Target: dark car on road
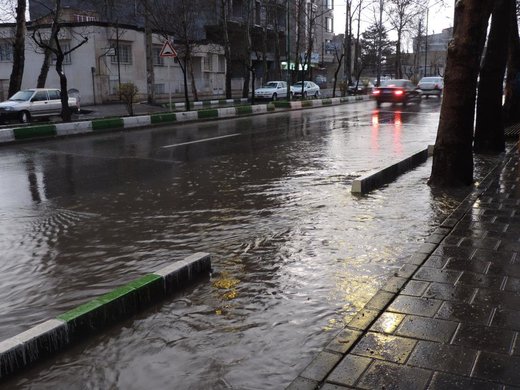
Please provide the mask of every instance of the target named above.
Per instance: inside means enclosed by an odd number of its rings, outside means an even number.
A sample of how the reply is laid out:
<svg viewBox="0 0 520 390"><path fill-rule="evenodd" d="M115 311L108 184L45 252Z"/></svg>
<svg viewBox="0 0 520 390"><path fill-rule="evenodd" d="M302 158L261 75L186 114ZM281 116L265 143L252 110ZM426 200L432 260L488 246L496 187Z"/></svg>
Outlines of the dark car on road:
<svg viewBox="0 0 520 390"><path fill-rule="evenodd" d="M404 79L391 79L387 80L381 81L381 85L373 89L373 96L378 107L380 107L382 103L387 102L394 103L401 103L403 106L413 101L420 102L421 96L420 91L411 81Z"/></svg>

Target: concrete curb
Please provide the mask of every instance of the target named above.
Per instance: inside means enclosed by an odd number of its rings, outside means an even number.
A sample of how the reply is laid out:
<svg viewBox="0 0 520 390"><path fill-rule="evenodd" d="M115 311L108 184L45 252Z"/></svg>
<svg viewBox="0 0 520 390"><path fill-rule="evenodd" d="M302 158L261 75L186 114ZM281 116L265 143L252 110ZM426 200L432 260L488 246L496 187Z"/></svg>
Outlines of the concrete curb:
<svg viewBox="0 0 520 390"><path fill-rule="evenodd" d="M340 104L371 99L366 95L348 97L298 101L278 101L260 105L244 105L232 107L213 108L184 112L170 112L138 116L106 118L64 123L52 123L10 128L0 130L0 145L13 142L66 136L138 128L152 125L201 120L209 120L267 113L280 109L298 109ZM218 100L194 103L199 106L208 106L226 103L247 102L247 99L231 99L222 101Z"/></svg>
<svg viewBox="0 0 520 390"><path fill-rule="evenodd" d="M432 155L433 147L431 146L416 153L411 156L374 173L353 181L351 189L351 192L355 194L365 194L393 181L399 176L423 163Z"/></svg>
<svg viewBox="0 0 520 390"><path fill-rule="evenodd" d="M48 320L4 341L0 342L0 379L28 366L40 359L57 352L74 342L84 340L86 336L95 333L112 324L127 318L187 286L198 278L209 274L211 267L211 259L208 253L199 252L171 265L144 276L60 315L53 319Z"/></svg>

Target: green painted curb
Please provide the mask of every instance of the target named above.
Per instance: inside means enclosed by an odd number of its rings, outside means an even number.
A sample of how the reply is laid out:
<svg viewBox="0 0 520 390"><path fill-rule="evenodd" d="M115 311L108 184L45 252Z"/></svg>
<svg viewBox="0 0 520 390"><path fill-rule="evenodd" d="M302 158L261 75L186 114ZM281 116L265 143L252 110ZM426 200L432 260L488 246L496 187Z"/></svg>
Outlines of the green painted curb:
<svg viewBox="0 0 520 390"><path fill-rule="evenodd" d="M331 105L332 103L332 99L323 99L322 102L323 105Z"/></svg>
<svg viewBox="0 0 520 390"><path fill-rule="evenodd" d="M291 106L290 102L286 101L276 101L271 103L277 108L290 108Z"/></svg>
<svg viewBox="0 0 520 390"><path fill-rule="evenodd" d="M13 129L15 140L19 140L33 138L43 137L56 136L57 134L55 125L41 125L37 126L31 126Z"/></svg>
<svg viewBox="0 0 520 390"><path fill-rule="evenodd" d="M208 110L203 110L197 111L198 119L219 118L218 117L218 110L216 109L212 109Z"/></svg>
<svg viewBox="0 0 520 390"><path fill-rule="evenodd" d="M302 100L302 107L312 107L313 105L313 101L308 100L304 100L303 102Z"/></svg>
<svg viewBox="0 0 520 390"><path fill-rule="evenodd" d="M98 309L102 306L102 303L96 299L94 299L71 310L60 315L55 318L66 322L70 322L86 314Z"/></svg>
<svg viewBox="0 0 520 390"><path fill-rule="evenodd" d="M151 115L151 122L152 124L170 122L174 122L178 119L177 118L175 113L166 113L162 114L157 114Z"/></svg>
<svg viewBox="0 0 520 390"><path fill-rule="evenodd" d="M100 131L112 129L116 128L120 128L123 129L124 127L124 123L122 118L108 118L110 119L105 119L93 120L92 123L92 127L93 131Z"/></svg>
<svg viewBox="0 0 520 390"><path fill-rule="evenodd" d="M276 108L274 104L271 102L267 104L267 111L275 111L275 107Z"/></svg>
<svg viewBox="0 0 520 390"><path fill-rule="evenodd" d="M253 113L252 106L238 106L236 107L235 107L237 116L238 115L242 115L251 114Z"/></svg>

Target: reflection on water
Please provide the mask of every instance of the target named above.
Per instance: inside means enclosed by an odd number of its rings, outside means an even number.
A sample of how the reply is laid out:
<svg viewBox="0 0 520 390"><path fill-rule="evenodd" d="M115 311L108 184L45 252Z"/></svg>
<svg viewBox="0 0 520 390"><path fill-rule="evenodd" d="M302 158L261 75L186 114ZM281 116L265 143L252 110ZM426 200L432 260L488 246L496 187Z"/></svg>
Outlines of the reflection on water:
<svg viewBox="0 0 520 390"><path fill-rule="evenodd" d="M455 206L461 198L431 192L426 185L430 167L428 163L392 184L363 198L350 195L351 180L367 171L385 165L432 142L434 131L411 114L391 112L394 121L388 125L380 116L377 135L368 129L375 120L371 111L353 113L339 107L324 111L302 112L157 130L47 143L41 149L21 148L15 152L2 151L1 182L11 184L0 189L0 333L2 339L130 280L200 250L213 253L213 278L93 339L13 380L13 385L30 388L131 388L280 388L289 383L307 363L311 356L338 332ZM193 140L238 133L243 134L206 143L186 144ZM353 117L365 125L350 125Z"/></svg>

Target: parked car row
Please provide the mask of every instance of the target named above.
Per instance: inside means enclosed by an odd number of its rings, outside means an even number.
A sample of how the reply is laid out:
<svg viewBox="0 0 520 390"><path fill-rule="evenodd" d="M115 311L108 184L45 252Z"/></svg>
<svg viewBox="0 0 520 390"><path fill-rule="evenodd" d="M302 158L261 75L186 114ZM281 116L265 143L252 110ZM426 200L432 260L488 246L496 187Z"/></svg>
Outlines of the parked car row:
<svg viewBox="0 0 520 390"><path fill-rule="evenodd" d="M287 99L287 81L271 81L254 91L255 98L271 100L275 101L279 99ZM319 98L321 94L320 87L315 83L311 81L300 81L289 87L290 98L302 97L305 99L309 97Z"/></svg>

